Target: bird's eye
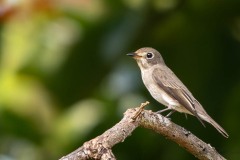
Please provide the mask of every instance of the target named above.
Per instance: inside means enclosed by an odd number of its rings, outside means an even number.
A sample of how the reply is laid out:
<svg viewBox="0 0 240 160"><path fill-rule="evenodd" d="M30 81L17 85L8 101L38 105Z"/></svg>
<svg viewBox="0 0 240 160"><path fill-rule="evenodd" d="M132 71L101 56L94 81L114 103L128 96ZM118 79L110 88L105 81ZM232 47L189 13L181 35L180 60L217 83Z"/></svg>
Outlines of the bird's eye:
<svg viewBox="0 0 240 160"><path fill-rule="evenodd" d="M153 53L149 52L150 53L147 53L146 57L149 59L153 58Z"/></svg>

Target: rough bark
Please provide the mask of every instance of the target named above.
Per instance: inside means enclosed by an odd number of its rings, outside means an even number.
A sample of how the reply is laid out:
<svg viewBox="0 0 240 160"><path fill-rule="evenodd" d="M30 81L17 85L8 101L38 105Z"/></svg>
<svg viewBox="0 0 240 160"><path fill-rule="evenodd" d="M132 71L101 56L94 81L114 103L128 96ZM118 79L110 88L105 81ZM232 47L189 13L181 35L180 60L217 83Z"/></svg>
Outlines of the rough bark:
<svg viewBox="0 0 240 160"><path fill-rule="evenodd" d="M150 102L142 103L140 107L132 109L128 109L124 114L123 119L114 126L106 131L101 135L85 143L80 147L76 150L66 156L63 157L59 160L82 160L91 159L112 160L116 159L111 149L115 145L119 143L124 141L136 128L140 126L151 130L164 136L168 139L173 141L193 155L197 158L203 160L225 160L225 158L218 153L211 145L204 142L190 132L178 125L172 122L167 118L159 114L157 114L149 110L142 109Z"/></svg>

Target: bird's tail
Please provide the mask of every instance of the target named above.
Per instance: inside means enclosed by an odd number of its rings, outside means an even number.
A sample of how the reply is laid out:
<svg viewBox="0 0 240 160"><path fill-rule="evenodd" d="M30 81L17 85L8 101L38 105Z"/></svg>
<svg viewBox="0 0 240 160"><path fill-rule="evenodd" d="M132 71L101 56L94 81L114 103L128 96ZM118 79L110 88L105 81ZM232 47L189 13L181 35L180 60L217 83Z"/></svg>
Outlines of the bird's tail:
<svg viewBox="0 0 240 160"><path fill-rule="evenodd" d="M229 136L225 130L216 122L209 116L201 105L197 100L196 103L197 104L199 104L195 107L196 111L196 112L199 117L200 118L205 121L209 123L214 127L215 127L217 131L223 135L224 137L228 138Z"/></svg>
<svg viewBox="0 0 240 160"><path fill-rule="evenodd" d="M225 138L228 138L229 136L227 132L216 122L208 115L204 118L206 119L202 119L206 121L216 128L218 132L222 134Z"/></svg>

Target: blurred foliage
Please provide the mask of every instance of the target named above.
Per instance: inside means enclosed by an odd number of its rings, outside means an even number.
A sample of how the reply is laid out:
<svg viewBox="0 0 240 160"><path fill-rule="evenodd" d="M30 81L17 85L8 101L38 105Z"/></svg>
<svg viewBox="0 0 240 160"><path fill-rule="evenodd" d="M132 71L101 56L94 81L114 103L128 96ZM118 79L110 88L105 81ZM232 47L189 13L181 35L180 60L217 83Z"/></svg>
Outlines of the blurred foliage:
<svg viewBox="0 0 240 160"><path fill-rule="evenodd" d="M240 159L240 128L238 123L240 110L240 1L235 0L223 1L212 0L208 1L194 0L190 1L178 0L117 0L113 1L73 0L4 0L0 2L0 143L0 160L30 160L57 159L82 145L86 141L102 133L120 120L124 111L128 108L137 106L146 100L152 102L148 108L156 111L164 107L151 98L141 81L140 73L135 61L124 55L141 47L150 46L156 48L161 52L167 64L189 88L206 109L210 115L228 131L230 138L225 140L210 124L205 128L193 117L189 116L187 121L184 115L176 113L172 116L172 120L188 129L213 146L228 159ZM138 129L123 143L119 144L113 148L118 159L195 159L177 145L167 140L163 137L145 129Z"/></svg>

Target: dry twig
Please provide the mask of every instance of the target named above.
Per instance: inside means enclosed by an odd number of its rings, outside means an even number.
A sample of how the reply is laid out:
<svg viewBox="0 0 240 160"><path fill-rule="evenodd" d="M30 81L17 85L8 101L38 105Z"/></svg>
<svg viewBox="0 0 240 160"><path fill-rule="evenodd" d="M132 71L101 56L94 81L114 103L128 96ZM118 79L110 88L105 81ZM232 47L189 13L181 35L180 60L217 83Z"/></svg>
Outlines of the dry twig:
<svg viewBox="0 0 240 160"><path fill-rule="evenodd" d="M60 160L82 160L91 159L112 160L116 159L111 149L115 144L122 142L139 126L150 129L158 133L175 142L199 159L204 160L225 160L215 149L198 138L190 132L179 126L163 116L147 110L142 109L150 102L142 103L140 107L132 109L128 109L124 114L123 119L113 127L106 131L101 135L85 143L80 147L76 150L66 156L62 157Z"/></svg>

